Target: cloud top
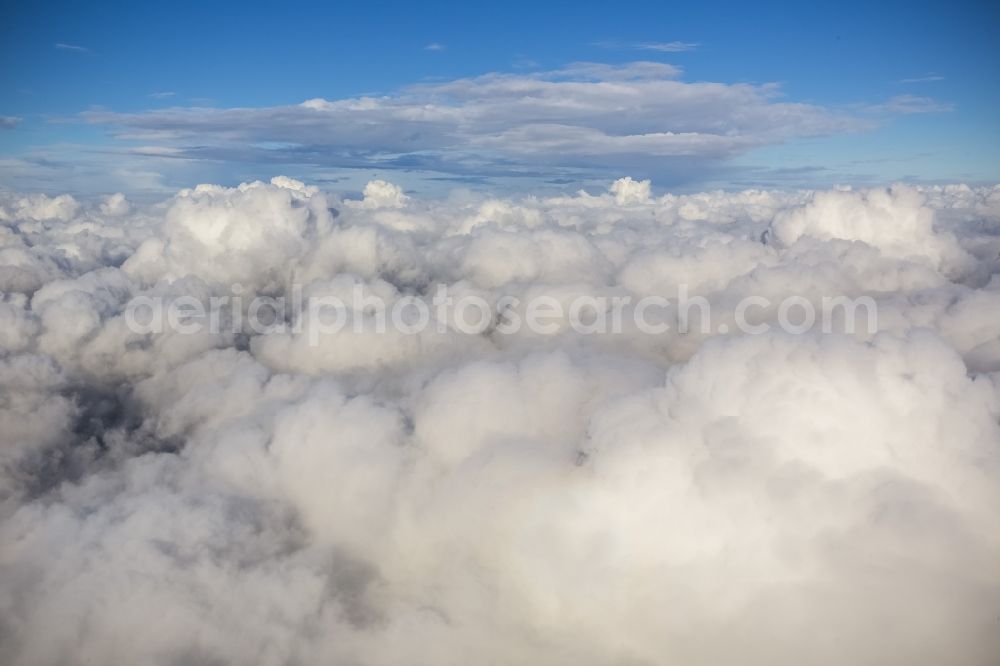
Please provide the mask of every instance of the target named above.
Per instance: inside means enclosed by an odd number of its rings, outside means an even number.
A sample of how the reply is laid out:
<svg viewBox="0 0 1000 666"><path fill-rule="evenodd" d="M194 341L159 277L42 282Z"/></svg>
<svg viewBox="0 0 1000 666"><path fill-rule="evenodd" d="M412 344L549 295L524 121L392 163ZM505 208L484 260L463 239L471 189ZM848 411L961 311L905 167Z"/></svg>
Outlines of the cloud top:
<svg viewBox="0 0 1000 666"><path fill-rule="evenodd" d="M831 191L659 193L648 179L619 178L602 191L504 197L457 192L443 199L422 198L380 179L345 198L281 176L231 187L203 183L151 204L0 191L0 632L9 664L89 663L212 664L720 663L840 664L847 645L855 663L987 666L998 653L1000 442L1000 187L895 187ZM613 296L675 304L680 286L720 315L710 327L586 336L553 317L553 332L499 331L532 302L597 304ZM445 285L454 296L485 301L486 328L470 335L447 316L418 333L375 332L376 303L405 304ZM833 330L781 331L782 298L819 305L828 297L867 298L878 307L876 327L846 330L842 309ZM250 325L251 309L282 299L347 297L354 291L364 300L341 312L346 326L312 341L305 332L322 311L268 309L286 327L262 332ZM218 327L142 329L128 323L135 303L156 299L185 305L227 303ZM506 98L511 79L461 82L450 94ZM754 323L772 327L754 334L717 326L750 297ZM677 310L660 306L661 321L677 325ZM531 81L541 95L555 77ZM586 84L578 72L558 80Z"/></svg>

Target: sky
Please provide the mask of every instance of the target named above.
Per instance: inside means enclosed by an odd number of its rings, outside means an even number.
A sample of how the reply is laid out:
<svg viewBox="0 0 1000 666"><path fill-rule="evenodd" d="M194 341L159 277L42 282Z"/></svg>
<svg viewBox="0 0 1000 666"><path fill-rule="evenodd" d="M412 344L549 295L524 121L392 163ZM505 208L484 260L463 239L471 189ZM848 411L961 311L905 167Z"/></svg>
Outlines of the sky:
<svg viewBox="0 0 1000 666"><path fill-rule="evenodd" d="M87 195L118 190L141 196L207 181L230 184L282 174L338 190L357 190L371 178L387 178L412 191L443 191L456 187L520 190L566 190L630 174L671 190L820 187L898 181L991 183L1000 181L999 46L995 36L1000 10L988 3L638 3L333 3L277 6L272 3L6 3L0 22L0 187Z"/></svg>

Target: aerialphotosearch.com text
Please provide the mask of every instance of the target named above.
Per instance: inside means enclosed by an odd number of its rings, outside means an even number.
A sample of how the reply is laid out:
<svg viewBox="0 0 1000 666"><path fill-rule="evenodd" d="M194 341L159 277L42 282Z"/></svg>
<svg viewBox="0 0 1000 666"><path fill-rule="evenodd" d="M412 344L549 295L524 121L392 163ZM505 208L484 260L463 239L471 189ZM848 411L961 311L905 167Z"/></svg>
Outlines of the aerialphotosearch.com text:
<svg viewBox="0 0 1000 666"><path fill-rule="evenodd" d="M230 293L201 299L190 295L175 297L141 295L128 302L124 314L126 324L133 333L154 334L170 331L186 334L208 333L290 334L307 336L310 343L317 345L324 336L347 332L357 334L412 334L457 332L472 335L512 335L527 332L542 336L571 331L580 335L638 333L653 335L696 332L703 334L763 334L775 328L794 335L815 331L853 334L861 329L870 334L877 332L877 305L871 297L826 296L813 300L796 294L779 299L750 295L724 307L700 295L690 295L687 285L679 285L675 294L637 296L622 294L603 295L550 293L528 296L503 295L495 297L451 289L446 285L438 285L431 296L394 294L389 299L356 282L347 294L308 294L296 284L284 295L245 294L242 285L232 285Z"/></svg>

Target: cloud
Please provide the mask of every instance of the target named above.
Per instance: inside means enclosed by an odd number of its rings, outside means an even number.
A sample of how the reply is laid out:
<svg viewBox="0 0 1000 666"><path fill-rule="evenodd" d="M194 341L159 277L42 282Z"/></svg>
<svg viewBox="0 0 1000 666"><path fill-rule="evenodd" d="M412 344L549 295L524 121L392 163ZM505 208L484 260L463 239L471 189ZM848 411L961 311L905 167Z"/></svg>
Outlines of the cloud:
<svg viewBox="0 0 1000 666"><path fill-rule="evenodd" d="M892 97L884 103L865 106L864 110L873 113L901 115L936 113L943 113L953 111L955 106L950 103L941 101L928 97L905 94Z"/></svg>
<svg viewBox="0 0 1000 666"><path fill-rule="evenodd" d="M163 92L157 92L151 93L147 96L153 99L164 99L169 98L175 96L176 93L171 91L167 91Z"/></svg>
<svg viewBox="0 0 1000 666"><path fill-rule="evenodd" d="M19 125L23 120L21 117L13 116L0 116L0 130L6 130L13 129Z"/></svg>
<svg viewBox="0 0 1000 666"><path fill-rule="evenodd" d="M697 48L700 44L676 41L670 42L660 42L638 43L631 45L634 49L669 53L691 51Z"/></svg>
<svg viewBox="0 0 1000 666"><path fill-rule="evenodd" d="M54 45L55 49L72 51L84 53L90 53L90 49L85 47L64 43L55 43Z"/></svg>
<svg viewBox="0 0 1000 666"><path fill-rule="evenodd" d="M933 210L925 205L925 198L916 190L907 187L887 190L876 189L866 192L840 191L816 193L807 206L779 213L771 226L776 241L789 245L805 236L823 239L838 238L862 241L878 249L885 256L903 259L920 257L931 262L939 269L944 261L957 262L961 252L954 238L936 232L933 226Z"/></svg>
<svg viewBox="0 0 1000 666"><path fill-rule="evenodd" d="M620 50L632 50L649 51L665 53L674 53L692 51L698 48L701 44L680 41L660 42L630 42L608 41L594 42L594 46L607 49Z"/></svg>
<svg viewBox="0 0 1000 666"><path fill-rule="evenodd" d="M942 81L946 78L932 73L924 76L912 78L905 78L898 81L897 83L904 84L920 83Z"/></svg>
<svg viewBox="0 0 1000 666"><path fill-rule="evenodd" d="M499 169L512 173L534 171L540 168L606 169L646 163L669 169L670 161L687 160L687 169L697 166L692 160L718 162L760 147L794 139L869 129L873 123L813 105L782 100L779 86L684 82L679 68L664 63L634 62L618 65L582 62L547 72L487 75L450 81L412 85L389 95L330 100L314 99L295 106L217 109L177 108L131 113L94 111L83 114L87 121L107 126L119 139L174 147L186 158L394 168L419 164L456 176Z"/></svg>
<svg viewBox="0 0 1000 666"><path fill-rule="evenodd" d="M447 48L444 45L436 42L428 43L424 48L424 50L431 51L443 51Z"/></svg>
<svg viewBox="0 0 1000 666"><path fill-rule="evenodd" d="M1000 185L664 194L648 180L623 177L596 190L556 196L459 193L441 200L408 194L397 184L377 179L345 199L288 177L230 187L203 183L145 203L114 194L98 201L0 190L0 621L5 664L552 664L839 664L846 644L855 663L987 665L1000 653L998 634L1000 443L1000 261ZM675 297L683 284L723 319L748 295L774 300L751 308L754 321L773 328L756 334L710 327L586 336L554 316L555 333L499 332L532 299ZM467 335L433 309L434 326L419 334L377 331L374 300L395 306L433 295L439 286L486 301L487 330ZM782 332L780 298L818 305L824 297L871 298L878 306L875 330ZM285 328L262 333L248 322L252 303L347 297L356 290L366 301L339 311L347 325L311 343L305 332L321 314L290 311L279 316ZM128 325L129 304L184 298L187 308L233 298L215 329L142 331ZM679 308L662 307L663 319L677 325Z"/></svg>

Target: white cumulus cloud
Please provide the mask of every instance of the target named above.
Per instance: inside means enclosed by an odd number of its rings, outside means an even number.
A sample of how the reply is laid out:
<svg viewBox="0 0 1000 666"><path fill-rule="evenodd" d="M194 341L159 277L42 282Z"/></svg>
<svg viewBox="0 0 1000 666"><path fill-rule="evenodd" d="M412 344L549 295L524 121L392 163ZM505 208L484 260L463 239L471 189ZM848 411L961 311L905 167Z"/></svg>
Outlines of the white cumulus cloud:
<svg viewBox="0 0 1000 666"><path fill-rule="evenodd" d="M432 200L380 179L351 199L282 176L232 187L204 184L149 203L114 194L100 200L0 191L0 631L8 664L623 664L871 664L988 666L1000 652L1000 278L1000 187L943 186L661 194L649 180L622 177L598 192L504 197L463 192ZM290 137L311 127L364 134L361 111L400 119L398 142L416 125L481 146L519 110L542 122L557 108L604 131L647 132L659 112L710 135L712 112L735 121L705 99L750 100L740 121L768 133L769 93L757 88L683 84L642 66L598 81L567 73L536 78L497 77L431 85L409 98L329 101L266 111L287 118ZM675 310L659 310L670 328L654 335L627 324L618 334L586 335L554 316L552 333L502 329L538 301L565 303L612 298L673 300L682 286L712 309L712 327L680 330ZM487 303L485 328L472 334L433 309L420 332L376 331L375 301L397 306L442 288ZM781 331L779 300L819 305L825 297L869 299L879 312L873 327ZM136 302L161 299L193 305L240 297L215 329L139 328L129 323ZM117 118L142 133L172 117L184 137L215 127L238 141L262 120L257 110L171 111ZM252 303L347 298L358 292L364 301L343 313L344 328L310 340L323 312L274 312L280 331L251 326ZM754 334L735 327L734 305L751 297L753 323L771 328ZM789 123L829 122L822 111L790 105ZM647 113L628 118L610 100L631 94Z"/></svg>

